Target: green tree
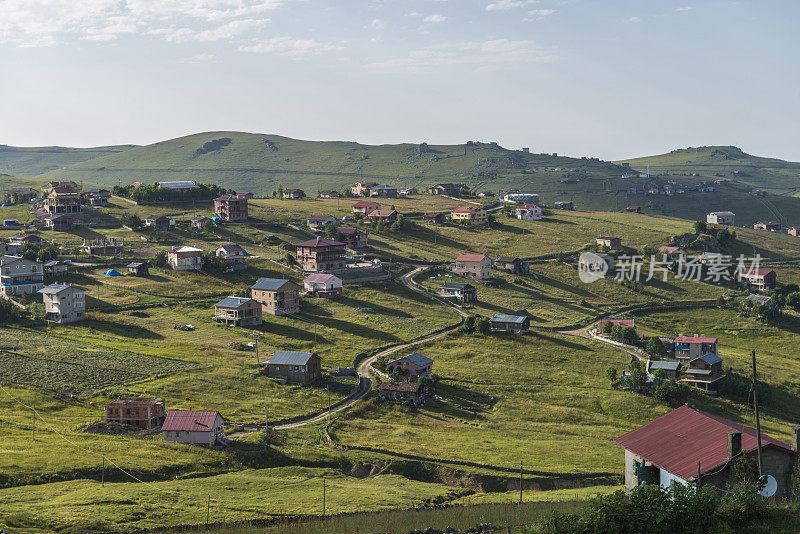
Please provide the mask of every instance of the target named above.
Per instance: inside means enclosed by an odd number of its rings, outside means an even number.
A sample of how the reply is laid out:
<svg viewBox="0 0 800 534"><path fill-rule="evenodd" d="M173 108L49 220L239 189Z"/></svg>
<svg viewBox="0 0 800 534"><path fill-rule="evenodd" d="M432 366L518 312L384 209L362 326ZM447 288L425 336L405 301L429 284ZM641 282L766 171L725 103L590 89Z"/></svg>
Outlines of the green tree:
<svg viewBox="0 0 800 534"><path fill-rule="evenodd" d="M490 332L490 322L488 318L480 316L476 323L476 330L478 333L486 335Z"/></svg>
<svg viewBox="0 0 800 534"><path fill-rule="evenodd" d="M336 238L338 234L338 230L335 224L327 224L324 232L326 237L330 239L334 239Z"/></svg>
<svg viewBox="0 0 800 534"><path fill-rule="evenodd" d="M476 326L476 316L472 315L466 317L464 321L460 327L460 331L467 333L474 333Z"/></svg>
<svg viewBox="0 0 800 534"><path fill-rule="evenodd" d="M282 199L283 197L284 188L283 188L282 184L279 184L277 190L277 198Z"/></svg>
<svg viewBox="0 0 800 534"><path fill-rule="evenodd" d="M153 264L158 267L168 267L167 258L167 252L162 250L156 253L153 260Z"/></svg>
<svg viewBox="0 0 800 534"><path fill-rule="evenodd" d="M659 337L653 335L648 342L647 346L646 351L653 356L659 358L663 358L667 355L667 351L665 346Z"/></svg>
<svg viewBox="0 0 800 534"><path fill-rule="evenodd" d="M704 221L698 220L693 223L693 228L695 233L700 234L704 234L707 232L708 228L707 223Z"/></svg>
<svg viewBox="0 0 800 534"><path fill-rule="evenodd" d="M613 387L613 385L616 380L618 376L617 368L613 367L608 367L606 370L606 376L609 380L612 385Z"/></svg>
<svg viewBox="0 0 800 534"><path fill-rule="evenodd" d="M294 265L295 263L295 259L294 255L290 252L286 251L284 255L284 259L288 266L289 265Z"/></svg>

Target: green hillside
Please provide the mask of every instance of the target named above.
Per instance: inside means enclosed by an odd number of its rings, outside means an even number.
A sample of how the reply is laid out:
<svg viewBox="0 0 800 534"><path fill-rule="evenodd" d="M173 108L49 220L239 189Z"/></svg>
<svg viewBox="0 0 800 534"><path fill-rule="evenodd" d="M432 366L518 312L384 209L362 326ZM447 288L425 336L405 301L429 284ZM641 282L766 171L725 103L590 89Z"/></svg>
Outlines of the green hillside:
<svg viewBox="0 0 800 534"><path fill-rule="evenodd" d="M91 159L118 153L134 147L136 145L125 145L84 148L75 148L51 146L47 147L16 147L5 145L0 145L0 173L24 177L31 177L62 168Z"/></svg>
<svg viewBox="0 0 800 534"><path fill-rule="evenodd" d="M649 163L652 174L689 175L693 173L705 176L716 176L732 179L754 187L778 193L789 193L796 195L800 187L800 163L755 156L746 153L736 146L707 146L677 149L665 154L622 160L616 163L628 163L637 170L646 170Z"/></svg>

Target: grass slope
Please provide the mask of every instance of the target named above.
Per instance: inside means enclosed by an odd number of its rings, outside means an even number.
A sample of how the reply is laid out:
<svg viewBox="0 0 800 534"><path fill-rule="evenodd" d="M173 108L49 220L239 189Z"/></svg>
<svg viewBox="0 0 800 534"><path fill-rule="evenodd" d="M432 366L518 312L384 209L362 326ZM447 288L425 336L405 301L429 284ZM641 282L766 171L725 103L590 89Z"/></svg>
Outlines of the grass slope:
<svg viewBox="0 0 800 534"><path fill-rule="evenodd" d="M5 145L0 145L0 173L5 173L23 177L31 177L55 170L60 169L91 159L118 153L131 149L136 145L123 145L82 148L76 148L52 146L46 147L16 147Z"/></svg>

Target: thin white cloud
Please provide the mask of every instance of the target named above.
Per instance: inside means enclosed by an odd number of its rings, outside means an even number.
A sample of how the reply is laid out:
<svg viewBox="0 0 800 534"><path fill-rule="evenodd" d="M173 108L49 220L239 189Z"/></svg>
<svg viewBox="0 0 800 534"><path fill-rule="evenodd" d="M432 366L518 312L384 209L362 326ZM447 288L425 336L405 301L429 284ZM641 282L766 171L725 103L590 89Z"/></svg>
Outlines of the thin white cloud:
<svg viewBox="0 0 800 534"><path fill-rule="evenodd" d="M215 61L215 56L212 54L204 53L202 54L198 54L190 58L189 58L188 62L197 64L202 63L207 63Z"/></svg>
<svg viewBox="0 0 800 534"><path fill-rule="evenodd" d="M530 0L494 0L489 2L484 9L487 11L505 11L513 9L522 7L530 3Z"/></svg>
<svg viewBox="0 0 800 534"><path fill-rule="evenodd" d="M554 52L540 48L535 42L528 40L517 40L500 39L484 41L466 41L443 43L422 49L411 50L407 55L389 58L367 64L366 67L372 70L393 72L415 70L433 67L460 65L471 65L479 70L492 70L505 67L511 64L517 65L525 63L550 62L558 59Z"/></svg>
<svg viewBox="0 0 800 534"><path fill-rule="evenodd" d="M375 18L370 22L370 26L376 29L384 29L386 26L386 22L383 20L379 18Z"/></svg>
<svg viewBox="0 0 800 534"><path fill-rule="evenodd" d="M439 23L443 22L447 20L447 17L439 14L433 14L428 16L423 19L423 22L432 23Z"/></svg>
<svg viewBox="0 0 800 534"><path fill-rule="evenodd" d="M238 51L263 54L276 53L288 56L295 59L300 59L329 52L341 51L345 48L332 42L322 42L311 39L295 39L288 37L278 37L273 38L257 40L249 44L240 46Z"/></svg>
<svg viewBox="0 0 800 534"><path fill-rule="evenodd" d="M522 22L527 22L535 20L539 20L557 13L557 10L553 9L537 9L533 10L528 10L528 16L522 19Z"/></svg>
<svg viewBox="0 0 800 534"><path fill-rule="evenodd" d="M421 14L415 11L413 11L409 13L408 12L407 16L412 17L418 17L422 16Z"/></svg>
<svg viewBox="0 0 800 534"><path fill-rule="evenodd" d="M633 16L627 19L626 18L626 22L634 24L642 22L641 21L641 19L637 16Z"/></svg>
<svg viewBox="0 0 800 534"><path fill-rule="evenodd" d="M679 7L674 10L677 12L683 12L692 10L695 8L692 6L682 6L684 7Z"/></svg>

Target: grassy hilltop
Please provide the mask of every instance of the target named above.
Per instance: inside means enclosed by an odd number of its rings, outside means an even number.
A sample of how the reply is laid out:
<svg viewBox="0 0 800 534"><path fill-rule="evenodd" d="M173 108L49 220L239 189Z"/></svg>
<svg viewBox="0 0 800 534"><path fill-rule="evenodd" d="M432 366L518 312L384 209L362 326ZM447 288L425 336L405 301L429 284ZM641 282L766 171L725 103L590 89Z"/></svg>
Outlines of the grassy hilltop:
<svg viewBox="0 0 800 534"><path fill-rule="evenodd" d="M60 147L56 146L40 147L16 147L5 145L0 145L0 173L11 174L24 177L31 177L95 158L118 153L132 148L136 145L124 145L83 148Z"/></svg>

